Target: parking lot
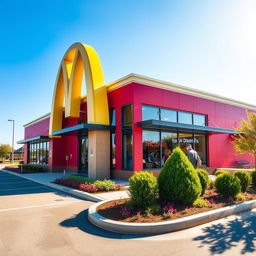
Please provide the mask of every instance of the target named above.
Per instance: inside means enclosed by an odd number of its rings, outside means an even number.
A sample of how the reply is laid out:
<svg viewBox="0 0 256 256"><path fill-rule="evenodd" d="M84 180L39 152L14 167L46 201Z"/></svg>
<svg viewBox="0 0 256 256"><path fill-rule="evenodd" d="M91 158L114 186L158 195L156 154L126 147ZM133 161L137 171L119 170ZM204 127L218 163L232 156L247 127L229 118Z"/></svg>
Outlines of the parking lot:
<svg viewBox="0 0 256 256"><path fill-rule="evenodd" d="M64 194L47 187L31 181L12 175L6 173L0 172L0 195L1 197L0 212L4 212L18 210L28 208L43 207L41 206L47 205L51 206L55 205L75 203L81 201L77 199Z"/></svg>
<svg viewBox="0 0 256 256"><path fill-rule="evenodd" d="M255 237L255 221L256 211L249 212L238 216L234 216L203 225L190 229L168 234L161 234L153 236L135 236L118 234L102 230L94 226L88 222L87 217L88 208L93 202L81 200L39 184L10 174L4 173L0 171L0 256L7 256L21 255L30 256L38 256L43 255L48 256L59 255L66 256L81 255L85 256L96 255L104 256L143 255L173 255L177 256L192 255L200 256L213 255L241 255L254 255L255 249L254 243Z"/></svg>

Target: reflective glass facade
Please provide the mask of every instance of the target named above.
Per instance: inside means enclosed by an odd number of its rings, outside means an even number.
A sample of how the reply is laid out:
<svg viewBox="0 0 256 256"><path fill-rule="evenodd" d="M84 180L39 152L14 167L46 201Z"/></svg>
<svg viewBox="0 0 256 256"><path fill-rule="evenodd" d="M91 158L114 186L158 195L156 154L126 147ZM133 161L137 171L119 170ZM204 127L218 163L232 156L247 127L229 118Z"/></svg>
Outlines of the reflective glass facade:
<svg viewBox="0 0 256 256"><path fill-rule="evenodd" d="M142 105L142 121L148 120L152 119L157 120L172 122L176 122L178 123L195 125L206 126L206 117L205 115L188 112L183 111L179 111L170 109L155 107L154 106Z"/></svg>
<svg viewBox="0 0 256 256"><path fill-rule="evenodd" d="M49 148L49 141L47 140L39 140L41 141L31 142L28 145L28 163L42 165L46 165L48 164Z"/></svg>
<svg viewBox="0 0 256 256"><path fill-rule="evenodd" d="M127 105L122 107L122 168L126 170L132 170L133 166L133 154L132 145L133 144L132 127L133 118L132 111L132 105Z"/></svg>
<svg viewBox="0 0 256 256"><path fill-rule="evenodd" d="M203 165L207 165L207 158L206 135L202 134L167 132L161 131L157 131L143 130L143 169L158 169L162 167L176 146L180 146L186 155L186 145L190 143L197 152L200 156Z"/></svg>

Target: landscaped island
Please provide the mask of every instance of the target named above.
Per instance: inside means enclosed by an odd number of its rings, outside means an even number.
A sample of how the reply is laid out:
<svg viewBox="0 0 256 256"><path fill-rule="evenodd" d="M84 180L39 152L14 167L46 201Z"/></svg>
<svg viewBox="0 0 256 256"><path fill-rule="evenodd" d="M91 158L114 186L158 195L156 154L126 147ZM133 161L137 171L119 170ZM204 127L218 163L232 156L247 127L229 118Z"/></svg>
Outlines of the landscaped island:
<svg viewBox="0 0 256 256"><path fill-rule="evenodd" d="M198 169L194 169L190 162L180 148L176 148L165 164L158 178L147 172L139 172L133 175L129 180L130 185L129 190L131 198L110 201L100 204L96 209L98 214L108 219L131 223L159 222L172 220L232 205L239 204L239 203L256 199L256 170L250 174L245 171L237 171L233 174L222 170L216 172L217 177L215 181L209 179L208 174L205 170Z"/></svg>
<svg viewBox="0 0 256 256"><path fill-rule="evenodd" d="M60 178L55 180L54 183L69 187L80 190L82 191L91 193L102 192L112 191L123 190L125 189L123 185L121 184L117 184L114 182L110 180L96 180L85 177L75 176L66 176L68 177Z"/></svg>

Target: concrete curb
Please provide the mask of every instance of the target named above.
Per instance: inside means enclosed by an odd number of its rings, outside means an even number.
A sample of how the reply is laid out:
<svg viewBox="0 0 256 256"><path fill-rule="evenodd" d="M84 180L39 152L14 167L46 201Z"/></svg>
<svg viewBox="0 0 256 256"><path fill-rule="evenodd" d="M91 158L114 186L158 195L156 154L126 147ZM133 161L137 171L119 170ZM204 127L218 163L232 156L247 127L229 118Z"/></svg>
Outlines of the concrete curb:
<svg viewBox="0 0 256 256"><path fill-rule="evenodd" d="M113 232L125 234L140 234L140 235L161 233L177 231L190 228L196 226L203 224L232 215L240 213L246 211L250 210L256 207L256 200L249 201L234 205L197 214L190 216L168 221L159 222L153 223L127 223L118 221L114 221L106 218L98 214L96 210L98 206L102 204L114 200L108 200L97 203L93 205L89 208L88 216L88 220L93 224L100 228Z"/></svg>
<svg viewBox="0 0 256 256"><path fill-rule="evenodd" d="M16 173L6 170L2 169L1 171L9 174L23 178L37 183L54 189L70 194L78 197L82 199L91 201L95 202L99 202L105 200L102 197L85 192L77 190L67 187L52 183L48 183L40 181L27 177L24 175Z"/></svg>

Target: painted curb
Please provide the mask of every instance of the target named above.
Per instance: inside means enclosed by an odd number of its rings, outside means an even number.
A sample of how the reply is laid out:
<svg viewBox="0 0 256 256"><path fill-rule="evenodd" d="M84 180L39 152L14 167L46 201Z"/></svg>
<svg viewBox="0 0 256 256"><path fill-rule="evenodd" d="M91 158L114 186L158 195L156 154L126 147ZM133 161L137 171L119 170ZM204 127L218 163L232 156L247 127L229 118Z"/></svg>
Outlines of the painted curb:
<svg viewBox="0 0 256 256"><path fill-rule="evenodd" d="M67 187L62 186L57 184L52 183L48 183L36 180L32 178L26 177L26 175L22 174L15 173L7 170L2 169L1 171L9 174L12 175L16 176L29 180L45 186L58 190L69 194L80 198L86 200L92 201L95 202L99 202L104 200L105 199L96 195L93 195L89 193L77 190Z"/></svg>
<svg viewBox="0 0 256 256"><path fill-rule="evenodd" d="M256 200L249 201L234 205L197 214L173 220L160 222L150 223L127 223L118 221L114 221L106 218L98 214L96 210L98 206L102 204L114 200L109 200L105 201L99 202L89 207L88 215L88 219L91 223L100 228L113 232L124 234L135 234L140 235L161 233L172 232L187 229L193 227L213 221L219 219L246 211L250 210L256 207Z"/></svg>

